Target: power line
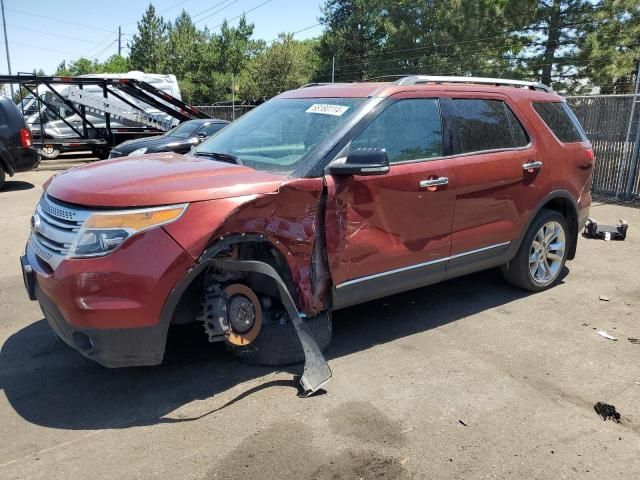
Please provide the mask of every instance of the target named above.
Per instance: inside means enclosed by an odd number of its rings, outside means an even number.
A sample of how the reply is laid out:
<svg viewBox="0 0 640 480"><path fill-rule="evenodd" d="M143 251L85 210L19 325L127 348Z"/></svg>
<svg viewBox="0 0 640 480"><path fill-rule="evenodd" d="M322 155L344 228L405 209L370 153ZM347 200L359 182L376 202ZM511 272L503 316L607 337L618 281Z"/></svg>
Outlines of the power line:
<svg viewBox="0 0 640 480"><path fill-rule="evenodd" d="M217 3L210 7L202 11L191 16L192 20L193 20L197 17L214 9L230 1L231 0L224 0L221 2ZM198 20L198 22L210 17L210 16L214 15L236 3L237 3L238 0L234 0L234 1L207 16L202 18Z"/></svg>
<svg viewBox="0 0 640 480"><path fill-rule="evenodd" d="M320 23L317 23L311 26L307 27L306 27L296 31L289 33L290 35L294 36L299 33L306 31L321 25ZM277 41L281 38L279 37L265 42L266 44L272 43Z"/></svg>
<svg viewBox="0 0 640 480"><path fill-rule="evenodd" d="M95 46L82 55L82 56L87 57L88 57L92 56L94 51L101 47L112 38L115 31L110 33L112 34L107 36L102 40Z"/></svg>
<svg viewBox="0 0 640 480"><path fill-rule="evenodd" d="M41 30L7 24L7 26L14 29L18 29L28 31L39 33L45 35L57 37L65 39L77 41L85 43L93 44L97 45L100 43L87 40L77 37L68 36L54 33L48 32Z"/></svg>
<svg viewBox="0 0 640 480"><path fill-rule="evenodd" d="M102 28L96 26L84 24L73 22L67 20L57 19L49 16L41 15L11 8L5 9L21 14L41 18L51 21L72 25L93 30L98 30L106 32L113 32L113 31Z"/></svg>
<svg viewBox="0 0 640 480"><path fill-rule="evenodd" d="M61 53L67 55L71 55L79 57L80 55L76 53L65 51L57 50L39 46L22 43L13 41L11 43L15 45L19 45L25 47L30 48L47 51L58 53Z"/></svg>
<svg viewBox="0 0 640 480"><path fill-rule="evenodd" d="M262 3L251 9L245 11L241 14L234 17L230 19L225 19L225 21L213 27L212 28L212 29L216 29L222 26L226 22L228 23L244 16L247 14L252 12L265 5L269 3L274 0L267 0ZM199 20L200 21L203 19Z"/></svg>

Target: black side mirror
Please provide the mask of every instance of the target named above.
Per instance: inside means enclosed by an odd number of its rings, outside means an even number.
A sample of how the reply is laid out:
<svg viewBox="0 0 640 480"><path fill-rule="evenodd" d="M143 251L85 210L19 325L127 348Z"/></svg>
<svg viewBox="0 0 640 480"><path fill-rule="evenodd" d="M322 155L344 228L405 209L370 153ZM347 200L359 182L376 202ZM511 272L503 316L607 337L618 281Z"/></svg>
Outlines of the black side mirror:
<svg viewBox="0 0 640 480"><path fill-rule="evenodd" d="M369 148L365 149L357 149L350 152L346 159L341 159L330 165L328 170L330 174L337 175L359 175L363 176L370 175L382 175L388 173L389 169L389 163L386 150L378 148Z"/></svg>

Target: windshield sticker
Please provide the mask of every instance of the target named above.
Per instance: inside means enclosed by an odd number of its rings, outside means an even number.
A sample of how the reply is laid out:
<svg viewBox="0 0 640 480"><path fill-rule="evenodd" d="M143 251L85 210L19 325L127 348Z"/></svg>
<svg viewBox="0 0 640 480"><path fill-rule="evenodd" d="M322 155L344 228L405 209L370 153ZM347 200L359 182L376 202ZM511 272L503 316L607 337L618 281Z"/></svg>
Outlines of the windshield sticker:
<svg viewBox="0 0 640 480"><path fill-rule="evenodd" d="M349 108L348 106L335 105L331 104L314 104L306 110L306 113L313 113L329 115L336 116L340 116L344 114Z"/></svg>

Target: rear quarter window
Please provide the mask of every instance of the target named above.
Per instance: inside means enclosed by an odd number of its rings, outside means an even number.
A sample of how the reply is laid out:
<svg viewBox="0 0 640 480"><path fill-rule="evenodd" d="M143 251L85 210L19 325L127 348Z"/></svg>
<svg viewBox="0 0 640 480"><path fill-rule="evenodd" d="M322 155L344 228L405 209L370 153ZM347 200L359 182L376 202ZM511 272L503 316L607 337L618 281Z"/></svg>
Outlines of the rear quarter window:
<svg viewBox="0 0 640 480"><path fill-rule="evenodd" d="M562 102L536 102L532 104L534 109L549 128L561 142L566 143L582 142L587 140L586 136L583 131L576 117L566 104Z"/></svg>
<svg viewBox="0 0 640 480"><path fill-rule="evenodd" d="M458 140L458 145L454 153L470 153L491 150L517 148L528 145L529 139L521 124L506 103L500 100L478 99L452 99L451 129Z"/></svg>

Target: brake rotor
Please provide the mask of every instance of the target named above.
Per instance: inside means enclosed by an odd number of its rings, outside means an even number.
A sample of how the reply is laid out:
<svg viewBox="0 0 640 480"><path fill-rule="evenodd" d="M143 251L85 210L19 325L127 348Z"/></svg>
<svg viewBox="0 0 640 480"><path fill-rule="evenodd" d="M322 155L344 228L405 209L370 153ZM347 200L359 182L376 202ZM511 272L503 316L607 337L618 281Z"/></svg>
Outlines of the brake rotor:
<svg viewBox="0 0 640 480"><path fill-rule="evenodd" d="M224 292L228 300L227 318L228 318L229 329L226 333L226 340L233 345L241 346L246 345L253 341L258 335L261 329L262 321L262 309L259 300L253 291L248 287L242 284L232 284L224 288Z"/></svg>

